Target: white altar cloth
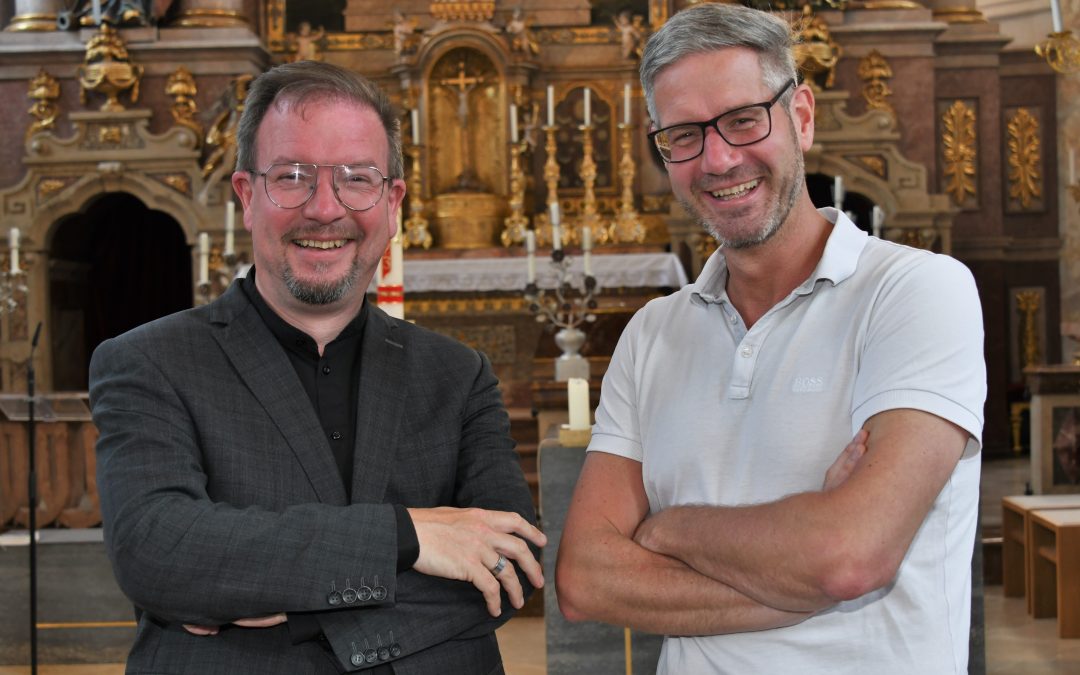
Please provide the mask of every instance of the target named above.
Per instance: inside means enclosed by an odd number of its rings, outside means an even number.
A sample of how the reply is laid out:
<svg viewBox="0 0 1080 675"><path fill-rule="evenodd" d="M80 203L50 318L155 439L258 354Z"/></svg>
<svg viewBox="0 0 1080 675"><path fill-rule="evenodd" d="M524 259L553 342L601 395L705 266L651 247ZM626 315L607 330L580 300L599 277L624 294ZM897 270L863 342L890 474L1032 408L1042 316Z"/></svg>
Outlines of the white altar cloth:
<svg viewBox="0 0 1080 675"><path fill-rule="evenodd" d="M526 261L524 257L499 258L406 259L404 263L404 281L405 293L450 292L523 291L526 281ZM689 283L678 257L671 253L626 253L622 254L593 254L591 262L599 288L640 287L665 287L677 289ZM537 284L542 288L553 288L556 282L555 272L547 256L537 255ZM574 273L573 285L580 288L583 263L581 255L571 255L571 269Z"/></svg>

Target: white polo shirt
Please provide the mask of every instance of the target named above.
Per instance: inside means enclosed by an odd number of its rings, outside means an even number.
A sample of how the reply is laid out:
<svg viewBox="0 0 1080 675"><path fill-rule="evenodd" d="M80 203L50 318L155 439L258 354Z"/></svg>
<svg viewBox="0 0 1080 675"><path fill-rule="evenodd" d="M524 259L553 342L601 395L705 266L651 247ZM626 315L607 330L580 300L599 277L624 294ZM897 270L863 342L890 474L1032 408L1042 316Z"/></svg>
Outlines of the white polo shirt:
<svg viewBox="0 0 1080 675"><path fill-rule="evenodd" d="M970 271L954 259L867 236L833 208L820 211L835 226L814 274L748 329L726 295L727 268L721 251L710 258L696 283L649 303L633 317L620 339L605 378L589 451L602 451L642 461L644 486L653 513L680 504L746 505L773 501L792 493L820 490L828 467L870 416L886 410L909 407L935 414L967 430L971 437L960 462L919 530L893 584L826 611L794 627L759 632L665 640L658 673L849 673L900 674L966 673L970 603L970 569L978 502L979 464L986 383L980 301Z"/></svg>

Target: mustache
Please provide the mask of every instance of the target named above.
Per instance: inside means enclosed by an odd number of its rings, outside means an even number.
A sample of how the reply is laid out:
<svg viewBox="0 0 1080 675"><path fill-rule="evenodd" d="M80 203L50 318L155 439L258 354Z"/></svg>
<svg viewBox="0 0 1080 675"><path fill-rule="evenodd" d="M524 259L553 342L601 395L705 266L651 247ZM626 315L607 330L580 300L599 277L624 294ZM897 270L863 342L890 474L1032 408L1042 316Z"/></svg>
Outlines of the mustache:
<svg viewBox="0 0 1080 675"><path fill-rule="evenodd" d="M301 239L328 238L333 239L362 239L363 235L361 229L343 224L330 226L314 224L309 226L300 226L292 228L282 235L282 240L286 242Z"/></svg>

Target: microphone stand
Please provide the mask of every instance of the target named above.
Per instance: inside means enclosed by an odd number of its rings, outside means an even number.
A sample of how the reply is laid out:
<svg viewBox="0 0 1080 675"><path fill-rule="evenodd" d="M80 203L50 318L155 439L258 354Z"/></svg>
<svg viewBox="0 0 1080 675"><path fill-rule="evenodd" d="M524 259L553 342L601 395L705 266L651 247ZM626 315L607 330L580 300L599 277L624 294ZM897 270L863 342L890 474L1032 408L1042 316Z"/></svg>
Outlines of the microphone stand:
<svg viewBox="0 0 1080 675"><path fill-rule="evenodd" d="M28 492L29 497L30 575L30 631L31 675L37 675L37 598L36 533L37 488L35 434L35 374L33 362L34 352L38 343L42 326L40 321L36 327L31 343L30 356L27 367L28 417L27 425L28 435L29 463Z"/></svg>

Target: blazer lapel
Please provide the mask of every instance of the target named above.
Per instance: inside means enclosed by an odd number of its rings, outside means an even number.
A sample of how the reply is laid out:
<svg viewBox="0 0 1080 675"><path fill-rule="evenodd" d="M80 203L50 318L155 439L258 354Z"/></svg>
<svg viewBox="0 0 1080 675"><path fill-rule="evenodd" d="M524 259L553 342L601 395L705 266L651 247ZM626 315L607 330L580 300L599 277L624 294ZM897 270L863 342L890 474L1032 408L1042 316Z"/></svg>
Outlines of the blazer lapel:
<svg viewBox="0 0 1080 675"><path fill-rule="evenodd" d="M376 307L372 305L365 327L361 350L359 393L352 493L353 503L382 503L393 464L404 407L408 380L406 350L402 333L388 316Z"/></svg>
<svg viewBox="0 0 1080 675"><path fill-rule="evenodd" d="M291 448L320 501L324 503L342 505L346 504L346 496L328 441L287 356L239 287L235 282L211 309L212 334L249 390L265 409Z"/></svg>

